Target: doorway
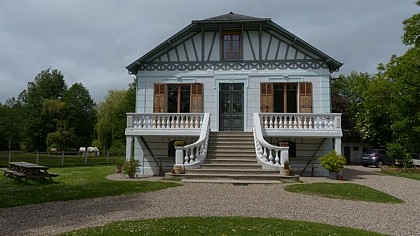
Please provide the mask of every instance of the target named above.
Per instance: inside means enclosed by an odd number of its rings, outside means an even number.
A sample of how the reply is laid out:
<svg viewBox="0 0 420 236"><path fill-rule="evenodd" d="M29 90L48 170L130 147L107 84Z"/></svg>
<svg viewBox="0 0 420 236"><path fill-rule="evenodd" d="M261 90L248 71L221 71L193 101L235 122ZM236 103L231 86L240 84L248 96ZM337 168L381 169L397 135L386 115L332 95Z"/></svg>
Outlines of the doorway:
<svg viewBox="0 0 420 236"><path fill-rule="evenodd" d="M244 83L220 83L219 86L219 131L244 131L244 106L243 108L244 100Z"/></svg>

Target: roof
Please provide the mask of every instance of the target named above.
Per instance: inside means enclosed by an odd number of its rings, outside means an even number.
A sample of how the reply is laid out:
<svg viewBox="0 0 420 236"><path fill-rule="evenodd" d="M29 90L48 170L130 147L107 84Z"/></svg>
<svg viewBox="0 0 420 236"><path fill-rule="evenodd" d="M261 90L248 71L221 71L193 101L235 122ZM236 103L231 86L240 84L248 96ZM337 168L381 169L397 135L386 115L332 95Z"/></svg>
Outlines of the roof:
<svg viewBox="0 0 420 236"><path fill-rule="evenodd" d="M126 67L130 73L136 74L140 68L139 65L143 63L147 63L155 54L172 46L172 42L181 39L193 31L200 31L204 28L209 29L219 29L220 26L229 27L241 26L242 27L246 26L255 29L261 29L261 27L276 31L293 42L293 44L298 45L310 51L321 58L327 64L330 71L337 71L343 64L324 53L272 21L271 18L261 18L237 14L230 12L230 13L201 20L193 20L192 23L141 57Z"/></svg>
<svg viewBox="0 0 420 236"><path fill-rule="evenodd" d="M192 21L193 25L195 22L196 24L203 23L211 23L230 22L264 22L271 21L271 19L269 18L261 18L243 15L237 14L230 12L230 13L213 17L202 20L196 20Z"/></svg>

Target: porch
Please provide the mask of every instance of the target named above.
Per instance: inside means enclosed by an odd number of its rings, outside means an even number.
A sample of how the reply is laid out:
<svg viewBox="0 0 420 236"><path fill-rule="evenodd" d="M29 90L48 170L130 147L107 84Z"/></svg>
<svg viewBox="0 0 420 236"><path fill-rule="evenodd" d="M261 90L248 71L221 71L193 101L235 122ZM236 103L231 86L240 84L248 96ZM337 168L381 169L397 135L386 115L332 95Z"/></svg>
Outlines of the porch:
<svg viewBox="0 0 420 236"><path fill-rule="evenodd" d="M289 161L289 147L282 147L268 143L266 139L273 137L280 137L289 138L293 137L321 139L330 138L334 141L334 149L340 152L341 148L341 114L300 114L292 113L288 114L284 113L255 113L252 115L253 133L250 132L252 143L248 143L251 149L251 155L261 171L274 171L280 176L284 167L284 163ZM176 153L173 168L181 168L187 172L195 172L188 170L196 169L200 169L204 163L209 163L209 160L206 162L209 145L216 150L221 148L213 144L209 144L210 131L210 113L129 113L127 117L127 126L126 130L127 142L127 151L126 158L130 158L133 154L133 139L145 136L175 136L196 137L197 140L183 147L176 147ZM224 147L231 151L229 155L235 156L235 152L242 157L241 151L234 147L241 147L242 141L239 139L228 143ZM155 157L153 157L155 163L158 164ZM149 153L154 153L150 149ZM162 168L159 172L163 173Z"/></svg>

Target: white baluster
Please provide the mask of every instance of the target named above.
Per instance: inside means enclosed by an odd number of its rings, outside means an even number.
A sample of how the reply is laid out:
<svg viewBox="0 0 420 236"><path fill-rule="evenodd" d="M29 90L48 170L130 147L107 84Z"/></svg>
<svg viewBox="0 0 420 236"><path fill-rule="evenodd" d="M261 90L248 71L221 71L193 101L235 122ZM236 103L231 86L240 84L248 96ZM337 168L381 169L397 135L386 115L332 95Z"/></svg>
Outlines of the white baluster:
<svg viewBox="0 0 420 236"><path fill-rule="evenodd" d="M199 124L199 116L194 116L195 120L194 124L194 128L198 128L202 126L200 125ZM201 120L200 122L202 122Z"/></svg>
<svg viewBox="0 0 420 236"><path fill-rule="evenodd" d="M263 116L264 124L264 128L268 128L268 125L267 116Z"/></svg>
<svg viewBox="0 0 420 236"><path fill-rule="evenodd" d="M262 157L263 157L265 162L268 162L267 157L267 148L266 147L262 147L264 151L262 155Z"/></svg>
<svg viewBox="0 0 420 236"><path fill-rule="evenodd" d="M298 116L298 127L299 129L303 129L303 125L304 121L303 123L304 117L300 116Z"/></svg>
<svg viewBox="0 0 420 236"><path fill-rule="evenodd" d="M185 154L186 154L184 158L184 164L188 164L189 162L189 158L188 151L190 150L185 150Z"/></svg>
<svg viewBox="0 0 420 236"><path fill-rule="evenodd" d="M269 128L275 128L273 126L273 122L274 116L269 116L271 115L268 116L269 122Z"/></svg>
<svg viewBox="0 0 420 236"><path fill-rule="evenodd" d="M283 129L284 128L283 117L283 115L279 116L280 119L279 120L279 125L280 127L278 128Z"/></svg>
<svg viewBox="0 0 420 236"><path fill-rule="evenodd" d="M315 129L319 129L319 126L320 118L318 115L314 121L314 127Z"/></svg>
<svg viewBox="0 0 420 236"><path fill-rule="evenodd" d="M273 160L274 159L272 154L272 150L269 149L269 155L268 159L270 163L274 163Z"/></svg>
<svg viewBox="0 0 420 236"><path fill-rule="evenodd" d="M293 116L293 128L296 129L297 129L298 125L297 123L298 121L297 120L297 116Z"/></svg>
<svg viewBox="0 0 420 236"><path fill-rule="evenodd" d="M304 129L308 129L307 125L308 126L307 118L309 117L304 116L303 119L304 119L303 126Z"/></svg>
<svg viewBox="0 0 420 236"><path fill-rule="evenodd" d="M308 127L309 129L313 129L313 126L312 117L309 117L309 122Z"/></svg>
<svg viewBox="0 0 420 236"><path fill-rule="evenodd" d="M279 155L279 151L275 151L276 155L275 160L275 165L281 165L279 164L280 160Z"/></svg>

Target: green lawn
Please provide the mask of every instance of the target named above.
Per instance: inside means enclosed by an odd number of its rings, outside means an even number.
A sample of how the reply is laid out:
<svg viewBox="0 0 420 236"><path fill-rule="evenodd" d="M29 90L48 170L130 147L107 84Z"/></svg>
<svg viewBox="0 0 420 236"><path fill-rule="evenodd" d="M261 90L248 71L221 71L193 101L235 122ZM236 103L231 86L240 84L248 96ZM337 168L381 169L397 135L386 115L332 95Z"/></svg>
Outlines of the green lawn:
<svg viewBox="0 0 420 236"><path fill-rule="evenodd" d="M154 235L158 236L169 235L244 235L252 236L257 235L297 235L301 236L310 235L315 235L319 236L326 235L354 236L361 235L382 235L372 232L350 228L302 221L296 221L276 219L271 219L244 217L182 217L180 218L168 218L119 222L106 225L101 227L89 228L67 233L62 235L102 235L106 236L123 235Z"/></svg>
<svg viewBox="0 0 420 236"><path fill-rule="evenodd" d="M388 203L399 203L403 202L403 201L390 195L366 186L350 183L313 183L309 184L295 184L284 187L286 191L306 194L315 195L331 198L361 201L371 202Z"/></svg>
<svg viewBox="0 0 420 236"><path fill-rule="evenodd" d="M381 173L389 175L403 177L412 179L416 180L420 180L420 168L418 167L407 169L402 168L386 167L382 167L381 169Z"/></svg>
<svg viewBox="0 0 420 236"><path fill-rule="evenodd" d="M12 207L17 206L47 202L56 201L63 201L76 199L93 198L107 196L129 194L133 193L159 190L171 187L180 186L176 183L168 182L134 181L111 181L104 178L109 174L115 172L115 165L106 165L108 166L52 168L48 171L54 173L59 173L60 177L55 177L53 183L47 182L37 182L29 181L25 184L21 182L12 181L12 179L2 175L0 177L0 208Z"/></svg>

